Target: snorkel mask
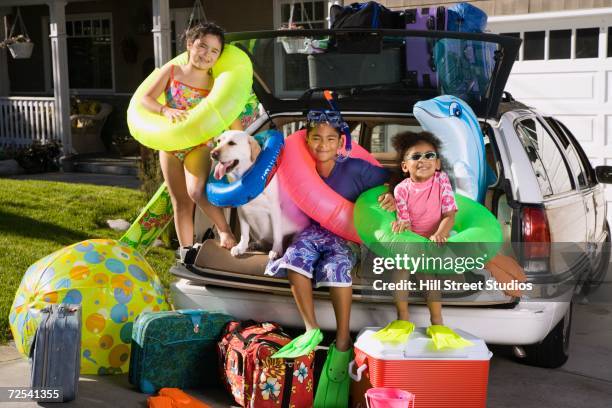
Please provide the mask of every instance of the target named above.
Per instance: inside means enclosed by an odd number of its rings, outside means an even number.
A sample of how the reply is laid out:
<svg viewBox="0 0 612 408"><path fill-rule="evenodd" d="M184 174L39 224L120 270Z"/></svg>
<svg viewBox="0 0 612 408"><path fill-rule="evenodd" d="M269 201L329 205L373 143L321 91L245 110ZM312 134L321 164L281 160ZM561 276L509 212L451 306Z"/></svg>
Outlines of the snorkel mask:
<svg viewBox="0 0 612 408"><path fill-rule="evenodd" d="M325 98L332 109L330 110L312 110L308 112L307 121L310 124L315 124L326 123L338 130L342 134L345 136L345 145L338 154L336 161L341 162L345 161L350 155L352 148L350 130L348 124L344 121L340 112L337 108L332 91L325 90L324 93Z"/></svg>

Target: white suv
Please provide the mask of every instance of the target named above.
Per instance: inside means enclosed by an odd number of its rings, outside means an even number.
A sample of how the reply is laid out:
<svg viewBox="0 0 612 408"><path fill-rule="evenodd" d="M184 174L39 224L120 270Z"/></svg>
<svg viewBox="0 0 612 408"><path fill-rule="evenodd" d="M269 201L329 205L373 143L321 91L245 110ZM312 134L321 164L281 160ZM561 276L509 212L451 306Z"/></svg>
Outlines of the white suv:
<svg viewBox="0 0 612 408"><path fill-rule="evenodd" d="M365 41L368 52L363 64L372 64L376 41L380 42L380 54L390 47L400 48L395 54L403 53L404 39L411 36L432 43L447 38L467 44L486 42L495 48L495 62L486 78L488 83L477 92L462 94L478 116L484 133L489 164L496 174L498 180L489 186L485 204L501 223L506 247L522 264L533 288L521 297L513 297L496 290L443 293L445 323L477 335L489 343L524 346L528 363L546 367L558 367L567 360L573 295L581 290L585 293L593 289L608 269L609 251L606 245L610 240L602 182L612 182L612 167L593 168L574 137L563 124L513 100L509 94L501 95L521 40L496 35L393 30L363 31L298 30L294 31L270 32L229 34L229 40L249 53L254 63L254 90L266 112L247 129L253 134L269 128L282 129L286 136L299 128L308 109L326 107L319 88L313 86L308 54L288 54L281 41L339 40ZM193 266L175 265L170 272L181 278L170 287L176 307L222 310L240 319L272 320L286 326L300 327L302 323L290 292L287 280L262 276L268 257L264 252L252 252L235 259L212 240L206 239ZM395 155L390 146L391 135L403 130L419 130L420 126L412 114L413 103L439 95L438 89L424 89L393 74L389 83L354 83L336 89L344 118L350 124L355 140L374 154L384 166L394 167ZM368 326L384 325L395 318L395 310L390 295L373 293L370 279L356 269L353 281L352 331ZM325 329L335 329L334 313L326 289L315 289L318 323ZM428 312L420 297L415 296L410 315L417 325L428 325ZM489 272L484 269L464 273L465 280L474 282L494 280ZM197 235L201 239L210 223L199 214ZM367 72L368 67L354 66L354 70ZM230 222L237 227L234 210ZM404 70L402 61L396 63Z"/></svg>

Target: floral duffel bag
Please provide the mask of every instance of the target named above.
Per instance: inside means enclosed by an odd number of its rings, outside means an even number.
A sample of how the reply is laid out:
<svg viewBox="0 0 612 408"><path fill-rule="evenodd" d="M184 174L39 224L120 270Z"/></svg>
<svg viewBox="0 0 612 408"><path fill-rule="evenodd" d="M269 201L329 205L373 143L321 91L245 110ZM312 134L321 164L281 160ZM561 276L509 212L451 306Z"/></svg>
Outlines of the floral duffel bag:
<svg viewBox="0 0 612 408"><path fill-rule="evenodd" d="M314 368L314 353L294 359L275 359L271 358L279 349L291 341L290 337L284 333L278 324L269 322L258 323L253 321L240 322L232 321L226 325L222 339L218 344L219 358L225 385L240 406L255 408L305 408L313 406Z"/></svg>

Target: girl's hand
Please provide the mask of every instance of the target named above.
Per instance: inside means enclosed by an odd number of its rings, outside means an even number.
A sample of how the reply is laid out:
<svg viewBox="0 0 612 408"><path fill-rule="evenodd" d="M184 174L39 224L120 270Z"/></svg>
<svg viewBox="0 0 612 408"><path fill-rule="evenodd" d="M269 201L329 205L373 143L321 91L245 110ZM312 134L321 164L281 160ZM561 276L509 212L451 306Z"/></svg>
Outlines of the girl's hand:
<svg viewBox="0 0 612 408"><path fill-rule="evenodd" d="M396 211L396 202L394 197L391 193L387 192L387 193L383 194L378 197L378 201L382 209L383 209L390 212Z"/></svg>
<svg viewBox="0 0 612 408"><path fill-rule="evenodd" d="M173 124L174 123L182 121L186 119L188 115L188 111L187 110L183 110L166 107L163 107L161 111L164 117L165 117L169 120L171 120Z"/></svg>
<svg viewBox="0 0 612 408"><path fill-rule="evenodd" d="M219 231L220 242L220 246L229 250L230 249L237 245L237 242L232 232L221 232Z"/></svg>
<svg viewBox="0 0 612 408"><path fill-rule="evenodd" d="M439 244L443 244L447 242L448 236L448 234L445 234L437 232L428 238L431 240L431 241Z"/></svg>
<svg viewBox="0 0 612 408"><path fill-rule="evenodd" d="M402 221L398 220L392 222L392 231L395 233L400 233L406 231L410 231L411 224L407 221Z"/></svg>

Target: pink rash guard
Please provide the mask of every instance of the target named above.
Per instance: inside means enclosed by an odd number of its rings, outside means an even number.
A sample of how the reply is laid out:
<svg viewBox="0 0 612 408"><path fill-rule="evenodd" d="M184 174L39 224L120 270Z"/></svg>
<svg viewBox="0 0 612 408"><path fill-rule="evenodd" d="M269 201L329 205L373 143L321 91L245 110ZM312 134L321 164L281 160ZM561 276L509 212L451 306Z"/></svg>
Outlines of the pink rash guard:
<svg viewBox="0 0 612 408"><path fill-rule="evenodd" d="M442 218L442 215L452 211L457 211L457 206L454 197L451 184L447 174L443 172L438 171L427 181L418 183L413 181L408 177L396 186L394 190L394 195L396 202L398 221L407 222L411 223L411 230L417 234L428 238L436 232Z"/></svg>

